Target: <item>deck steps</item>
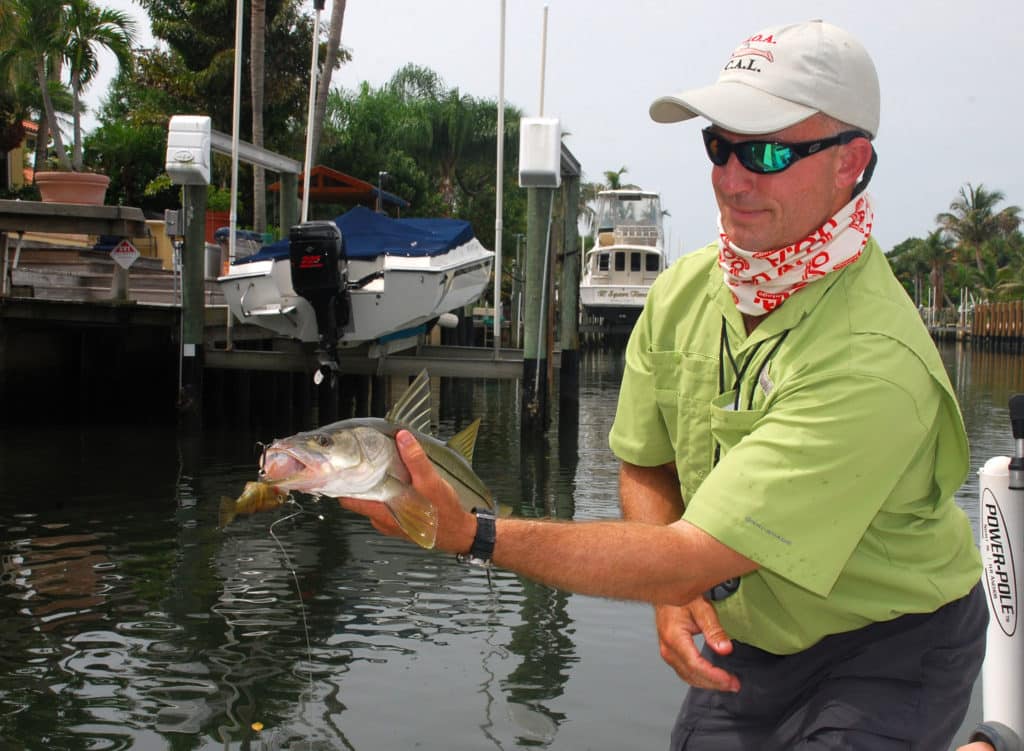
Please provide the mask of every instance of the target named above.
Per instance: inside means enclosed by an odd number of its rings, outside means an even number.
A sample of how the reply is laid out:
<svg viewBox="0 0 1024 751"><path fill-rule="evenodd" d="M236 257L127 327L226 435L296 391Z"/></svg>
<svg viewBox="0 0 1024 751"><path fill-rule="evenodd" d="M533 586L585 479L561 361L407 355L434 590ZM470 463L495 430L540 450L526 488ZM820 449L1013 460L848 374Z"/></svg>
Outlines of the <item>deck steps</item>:
<svg viewBox="0 0 1024 751"><path fill-rule="evenodd" d="M116 265L107 252L90 249L49 247L23 247L18 255L18 265L14 267L14 250L9 247L6 267L10 278L10 294L14 297L30 297L38 299L75 301L106 301L111 299ZM170 305L180 305L181 281L172 271L163 269L160 259L140 255L128 270L128 299L140 303ZM215 280L206 279L204 301L206 305L224 305L224 298Z"/></svg>

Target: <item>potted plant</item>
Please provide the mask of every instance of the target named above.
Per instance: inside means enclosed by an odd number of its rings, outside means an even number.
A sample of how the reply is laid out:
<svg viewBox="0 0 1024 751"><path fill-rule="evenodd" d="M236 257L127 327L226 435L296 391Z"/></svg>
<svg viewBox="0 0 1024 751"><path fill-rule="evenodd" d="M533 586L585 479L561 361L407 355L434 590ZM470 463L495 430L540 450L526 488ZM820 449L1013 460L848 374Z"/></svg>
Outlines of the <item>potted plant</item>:
<svg viewBox="0 0 1024 751"><path fill-rule="evenodd" d="M120 11L101 9L88 0L69 0L55 5L53 0L11 0L7 43L9 56L17 55L34 68L46 124L56 153L56 170L36 170L35 179L43 201L102 204L109 178L103 175L82 171L81 95L98 72L97 49L106 48L114 54L120 65L130 64L134 27L132 19ZM71 156L67 154L59 127L47 71L60 68L62 62L67 64L72 105L73 141ZM44 145L47 141L47 133L41 127L38 137Z"/></svg>

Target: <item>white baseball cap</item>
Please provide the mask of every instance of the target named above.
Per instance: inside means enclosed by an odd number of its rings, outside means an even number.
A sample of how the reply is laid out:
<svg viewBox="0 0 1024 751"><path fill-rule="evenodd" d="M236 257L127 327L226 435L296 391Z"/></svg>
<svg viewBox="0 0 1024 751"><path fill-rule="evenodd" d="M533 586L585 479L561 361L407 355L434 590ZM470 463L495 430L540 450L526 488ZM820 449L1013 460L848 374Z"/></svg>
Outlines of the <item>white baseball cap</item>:
<svg viewBox="0 0 1024 751"><path fill-rule="evenodd" d="M844 30L820 19L797 24L771 27L749 37L734 50L715 84L656 99L649 108L650 116L658 123L680 122L700 115L726 130L746 135L770 133L786 128L820 112L876 136L879 124L880 96L876 70L867 52L857 40Z"/></svg>

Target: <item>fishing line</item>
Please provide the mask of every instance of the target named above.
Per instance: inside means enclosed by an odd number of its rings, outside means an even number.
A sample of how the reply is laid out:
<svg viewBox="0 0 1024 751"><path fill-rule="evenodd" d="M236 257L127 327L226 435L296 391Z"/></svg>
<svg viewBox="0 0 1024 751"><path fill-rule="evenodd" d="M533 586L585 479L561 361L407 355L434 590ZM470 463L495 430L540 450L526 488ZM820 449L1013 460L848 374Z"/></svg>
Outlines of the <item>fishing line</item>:
<svg viewBox="0 0 1024 751"><path fill-rule="evenodd" d="M296 506L298 510L291 514L277 520L271 524L268 531L271 537L276 543L284 558L294 581L299 602L309 665L308 675L310 694L312 700L314 691L313 678L313 660L308 625L305 612L306 608L302 598L301 588L296 571L282 543L273 530L275 526L305 513L305 509L293 498L289 501Z"/></svg>

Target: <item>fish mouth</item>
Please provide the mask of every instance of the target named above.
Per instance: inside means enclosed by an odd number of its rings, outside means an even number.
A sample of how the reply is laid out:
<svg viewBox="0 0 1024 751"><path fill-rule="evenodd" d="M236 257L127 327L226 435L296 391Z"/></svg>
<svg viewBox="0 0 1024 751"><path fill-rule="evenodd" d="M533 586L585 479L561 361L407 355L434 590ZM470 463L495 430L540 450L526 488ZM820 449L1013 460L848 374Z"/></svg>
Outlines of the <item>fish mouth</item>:
<svg viewBox="0 0 1024 751"><path fill-rule="evenodd" d="M271 446L264 450L260 460L259 473L260 479L270 482L278 482L287 480L301 473L308 467L307 463L294 453L286 449Z"/></svg>

